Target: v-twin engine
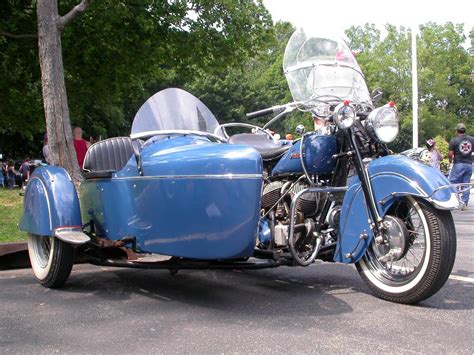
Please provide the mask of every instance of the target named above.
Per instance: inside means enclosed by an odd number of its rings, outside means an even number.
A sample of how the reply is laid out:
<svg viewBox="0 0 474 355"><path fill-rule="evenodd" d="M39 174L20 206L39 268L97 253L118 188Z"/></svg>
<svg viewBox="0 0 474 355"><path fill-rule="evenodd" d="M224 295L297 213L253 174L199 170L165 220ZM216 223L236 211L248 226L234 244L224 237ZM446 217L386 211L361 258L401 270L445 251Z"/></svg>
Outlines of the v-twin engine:
<svg viewBox="0 0 474 355"><path fill-rule="evenodd" d="M277 207L277 203L285 201L285 195L287 195L287 201L291 201L294 195L304 189L309 188L308 183L300 182L293 183L286 181L276 181L268 183L264 186L262 198L262 209L266 210ZM297 202L296 207L297 211L302 213L306 216L314 216L322 207L324 200L323 194L315 193L303 195Z"/></svg>

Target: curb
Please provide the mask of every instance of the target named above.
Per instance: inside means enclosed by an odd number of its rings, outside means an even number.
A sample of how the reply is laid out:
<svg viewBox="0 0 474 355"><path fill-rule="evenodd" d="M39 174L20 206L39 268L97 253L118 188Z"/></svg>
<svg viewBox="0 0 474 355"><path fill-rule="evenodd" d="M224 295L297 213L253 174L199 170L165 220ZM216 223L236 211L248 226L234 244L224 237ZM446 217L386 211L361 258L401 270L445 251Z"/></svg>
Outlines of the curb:
<svg viewBox="0 0 474 355"><path fill-rule="evenodd" d="M21 243L10 243L0 244L0 257L4 256L8 254L24 251L27 251L28 247L28 245L25 241Z"/></svg>
<svg viewBox="0 0 474 355"><path fill-rule="evenodd" d="M28 252L28 244L25 242L21 243L12 243L0 244L0 270L4 270L30 267Z"/></svg>

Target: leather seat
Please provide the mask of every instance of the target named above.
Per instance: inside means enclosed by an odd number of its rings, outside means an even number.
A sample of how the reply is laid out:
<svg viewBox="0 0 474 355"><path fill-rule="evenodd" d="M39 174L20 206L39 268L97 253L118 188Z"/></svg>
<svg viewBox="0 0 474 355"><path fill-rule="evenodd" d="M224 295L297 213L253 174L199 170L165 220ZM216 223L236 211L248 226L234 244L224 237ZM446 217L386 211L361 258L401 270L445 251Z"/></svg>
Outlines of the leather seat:
<svg viewBox="0 0 474 355"><path fill-rule="evenodd" d="M100 141L92 145L88 150L83 165L83 169L87 171L84 175L86 179L111 177L112 173L122 169L133 155L132 140L128 137L115 137Z"/></svg>
<svg viewBox="0 0 474 355"><path fill-rule="evenodd" d="M259 134L244 133L234 135L229 138L229 143L234 144L247 145L252 147L258 151L261 155L263 160L272 160L280 158L292 145L288 145L280 146L275 143L266 136L267 135Z"/></svg>

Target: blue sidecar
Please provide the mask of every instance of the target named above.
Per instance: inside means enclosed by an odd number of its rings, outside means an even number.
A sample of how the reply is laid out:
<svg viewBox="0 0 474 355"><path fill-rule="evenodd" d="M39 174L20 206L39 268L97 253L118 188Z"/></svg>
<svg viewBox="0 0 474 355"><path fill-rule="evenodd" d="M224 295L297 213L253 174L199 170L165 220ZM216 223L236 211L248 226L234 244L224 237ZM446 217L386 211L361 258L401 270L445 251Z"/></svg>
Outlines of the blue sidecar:
<svg viewBox="0 0 474 355"><path fill-rule="evenodd" d="M256 150L248 146L226 144L222 137L213 133L219 124L207 107L191 94L179 89L167 89L151 97L139 110L133 123L131 137L110 138L96 143L88 150L83 167L86 172L77 192L67 172L60 167L48 166L38 168L33 175L25 195L24 210L19 227L30 235L31 250L45 256L37 268L46 268L49 260L48 251L61 242L71 245L95 244L104 248L130 247L137 254L158 254L181 258L205 260L228 260L250 258L254 252L260 212L260 198L262 187L262 158Z"/></svg>

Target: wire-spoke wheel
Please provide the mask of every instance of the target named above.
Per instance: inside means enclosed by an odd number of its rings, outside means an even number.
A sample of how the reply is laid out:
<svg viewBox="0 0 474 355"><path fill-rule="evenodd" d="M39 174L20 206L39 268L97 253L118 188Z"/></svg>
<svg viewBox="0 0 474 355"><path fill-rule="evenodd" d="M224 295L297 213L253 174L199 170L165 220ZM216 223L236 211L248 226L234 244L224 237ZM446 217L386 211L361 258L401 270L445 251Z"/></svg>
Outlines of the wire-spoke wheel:
<svg viewBox="0 0 474 355"><path fill-rule="evenodd" d="M438 210L426 202L410 197L406 197L395 202L384 218L386 229L386 241L381 243L372 242L363 258L356 265L359 273L368 286L377 297L394 302L403 303L415 303L423 300L434 294L443 286L450 274L454 263L456 251L456 235L451 212Z"/></svg>
<svg viewBox="0 0 474 355"><path fill-rule="evenodd" d="M74 260L74 247L54 237L46 236L39 236L30 234L28 240L28 248L29 256L34 275L43 286L51 288L55 288L63 286L71 272Z"/></svg>

